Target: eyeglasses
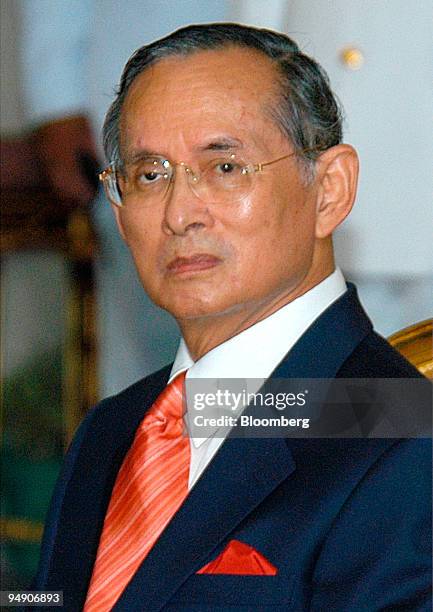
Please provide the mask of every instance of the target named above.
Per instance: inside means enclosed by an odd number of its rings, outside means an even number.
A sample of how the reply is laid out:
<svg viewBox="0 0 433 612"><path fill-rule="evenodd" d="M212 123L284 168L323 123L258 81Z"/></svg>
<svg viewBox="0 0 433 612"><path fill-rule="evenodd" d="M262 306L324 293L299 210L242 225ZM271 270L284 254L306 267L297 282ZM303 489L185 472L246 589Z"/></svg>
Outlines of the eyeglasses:
<svg viewBox="0 0 433 612"><path fill-rule="evenodd" d="M174 163L162 156L157 155L151 156L120 166L113 162L103 171L98 176L103 183L107 197L114 204L120 207L129 202L142 206L151 206L160 202L165 198L176 177L177 167L182 168L186 174L191 191L201 200L218 204L223 204L240 201L250 193L254 175L263 171L264 168L288 158L296 154L292 152L271 161L257 164L246 163L235 154L199 162L197 172L183 162Z"/></svg>

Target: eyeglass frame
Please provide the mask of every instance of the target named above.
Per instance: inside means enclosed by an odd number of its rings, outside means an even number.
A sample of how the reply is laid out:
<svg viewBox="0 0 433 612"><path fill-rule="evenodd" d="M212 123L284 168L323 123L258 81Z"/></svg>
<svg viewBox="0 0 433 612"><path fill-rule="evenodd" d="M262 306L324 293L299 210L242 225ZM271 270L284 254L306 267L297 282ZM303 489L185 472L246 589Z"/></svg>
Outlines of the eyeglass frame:
<svg viewBox="0 0 433 612"><path fill-rule="evenodd" d="M190 166L183 161L177 162L173 162L162 155L149 155L150 160L152 158L161 160L162 164L168 163L171 171L166 191L164 195L164 199L174 181L176 166L182 166L185 170L188 176L192 176L197 183L200 181L201 176L196 174ZM111 161L107 167L98 174L99 180L103 183L105 192L108 199L116 206L121 208L125 205L121 202L117 202L108 194L107 182L112 175L116 173L116 167L117 162ZM241 170L252 175L263 171L263 168L294 156L299 152L293 151L292 153L282 156L270 161L253 164L251 163L241 167ZM299 153L317 152L319 150L312 148L304 149ZM201 198L191 189L196 197ZM235 154L230 155L233 158ZM116 184L116 190L119 191Z"/></svg>

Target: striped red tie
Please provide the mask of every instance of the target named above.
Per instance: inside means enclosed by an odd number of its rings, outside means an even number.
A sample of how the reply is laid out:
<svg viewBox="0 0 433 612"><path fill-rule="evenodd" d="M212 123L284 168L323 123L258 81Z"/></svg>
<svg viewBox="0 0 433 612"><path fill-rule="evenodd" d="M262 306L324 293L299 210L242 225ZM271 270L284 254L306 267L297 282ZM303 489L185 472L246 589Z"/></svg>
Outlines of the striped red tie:
<svg viewBox="0 0 433 612"><path fill-rule="evenodd" d="M183 405L182 394L185 375L184 371L170 383L157 399L141 423L116 479L105 519L94 568L83 612L105 612L111 609L164 529L187 496L190 458L189 439L183 433Z"/></svg>

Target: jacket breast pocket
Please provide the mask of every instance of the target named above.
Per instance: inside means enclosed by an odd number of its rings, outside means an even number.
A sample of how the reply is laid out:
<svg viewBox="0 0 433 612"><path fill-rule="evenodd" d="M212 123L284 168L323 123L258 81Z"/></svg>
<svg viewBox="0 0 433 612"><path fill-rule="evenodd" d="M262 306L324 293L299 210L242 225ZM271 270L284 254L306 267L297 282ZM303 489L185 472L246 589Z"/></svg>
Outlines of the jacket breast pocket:
<svg viewBox="0 0 433 612"><path fill-rule="evenodd" d="M215 610L229 609L233 606L239 608L244 607L250 611L276 610L281 609L288 610L292 598L293 580L286 576L229 575L221 574L212 575L206 574L196 575L188 579L175 595L170 603L183 605L187 604L194 605L209 606Z"/></svg>

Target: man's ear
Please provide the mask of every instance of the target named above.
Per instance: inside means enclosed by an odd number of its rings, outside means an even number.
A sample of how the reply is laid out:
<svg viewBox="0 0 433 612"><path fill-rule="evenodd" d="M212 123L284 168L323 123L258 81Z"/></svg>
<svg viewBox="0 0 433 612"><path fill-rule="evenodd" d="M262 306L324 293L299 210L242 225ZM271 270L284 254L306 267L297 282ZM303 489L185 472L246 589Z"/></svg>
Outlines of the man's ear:
<svg viewBox="0 0 433 612"><path fill-rule="evenodd" d="M345 144L339 144L323 152L316 163L316 178L318 187L317 192L316 238L325 238L331 235L334 230L346 217L351 211L356 195L359 165L357 153L352 146Z"/></svg>
<svg viewBox="0 0 433 612"><path fill-rule="evenodd" d="M112 203L111 202L111 206L115 217L118 230L122 238L126 244L128 244L123 226L122 220L121 207L118 206Z"/></svg>

